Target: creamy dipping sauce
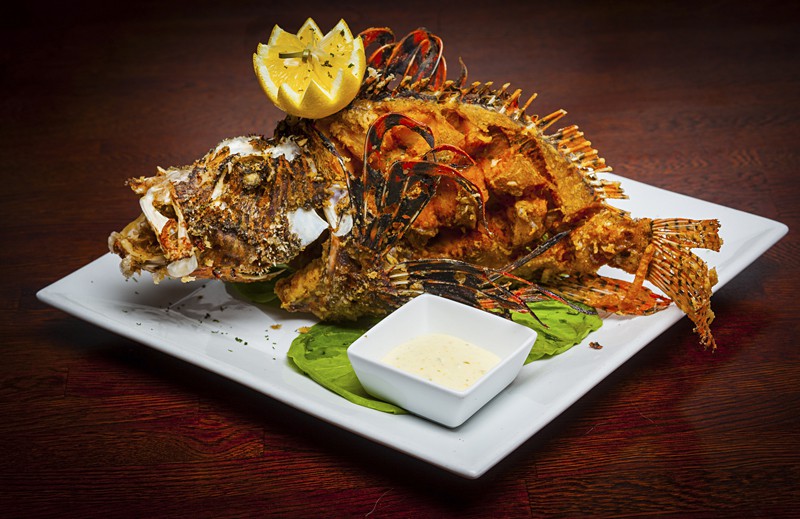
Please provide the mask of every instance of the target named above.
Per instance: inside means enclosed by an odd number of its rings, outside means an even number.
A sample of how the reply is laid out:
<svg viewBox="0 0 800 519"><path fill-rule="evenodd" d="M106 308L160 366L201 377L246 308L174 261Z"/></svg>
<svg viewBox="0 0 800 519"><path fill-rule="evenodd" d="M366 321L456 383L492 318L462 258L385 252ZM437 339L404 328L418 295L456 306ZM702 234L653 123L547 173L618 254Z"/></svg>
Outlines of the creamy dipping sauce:
<svg viewBox="0 0 800 519"><path fill-rule="evenodd" d="M461 339L447 334L427 334L418 336L393 348L382 360L387 364L411 373L443 386L460 391L469 387L499 362L500 358L491 352Z"/></svg>

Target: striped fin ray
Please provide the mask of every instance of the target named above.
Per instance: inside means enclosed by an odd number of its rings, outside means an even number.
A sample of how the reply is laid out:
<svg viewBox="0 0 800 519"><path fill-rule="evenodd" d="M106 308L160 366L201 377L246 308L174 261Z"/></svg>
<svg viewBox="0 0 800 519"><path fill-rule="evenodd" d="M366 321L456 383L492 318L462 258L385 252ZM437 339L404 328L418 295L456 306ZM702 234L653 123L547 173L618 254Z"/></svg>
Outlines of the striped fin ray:
<svg viewBox="0 0 800 519"><path fill-rule="evenodd" d="M675 303L694 323L703 345L714 349L716 345L710 330L710 323L715 319L710 304L712 288L717 282L717 272L691 251L692 248L702 248L718 251L723 243L718 233L720 223L716 220L693 220L681 218L653 220L653 255L648 268L647 279L671 298Z"/></svg>

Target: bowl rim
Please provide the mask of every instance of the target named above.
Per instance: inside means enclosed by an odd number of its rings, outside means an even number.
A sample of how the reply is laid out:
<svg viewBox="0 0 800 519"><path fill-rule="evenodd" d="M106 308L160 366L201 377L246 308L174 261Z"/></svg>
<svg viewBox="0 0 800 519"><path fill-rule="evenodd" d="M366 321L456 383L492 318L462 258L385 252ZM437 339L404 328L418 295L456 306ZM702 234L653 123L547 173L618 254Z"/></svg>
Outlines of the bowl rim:
<svg viewBox="0 0 800 519"><path fill-rule="evenodd" d="M438 295L424 293L410 300L379 322L347 348L347 354L358 378L358 371L352 361L353 355L362 362L361 369L366 363L375 369L384 370L406 379L415 384L425 386L438 391L442 391L460 399L465 398L490 381L494 374L503 369L517 357L522 349L530 350L538 336L537 331L499 316ZM373 350L368 350L367 346L373 338L369 337L370 332L379 327L383 328L393 325L392 321L397 319L392 317L411 305L424 304L426 300L434 301L440 304L450 305L454 308L461 308L479 313L472 313L472 315L485 315L485 319L499 323L507 323L519 327L521 332L525 334L524 338L516 345L503 352L492 349L460 337L476 346L491 352L499 357L499 361L490 369L469 386L461 390L445 386L384 362L383 358L389 351L403 343L408 339L398 341L379 355ZM424 330L417 333L411 334L411 338L433 333L449 333ZM524 356L515 371L515 378L524 365ZM398 315L403 315L407 310Z"/></svg>

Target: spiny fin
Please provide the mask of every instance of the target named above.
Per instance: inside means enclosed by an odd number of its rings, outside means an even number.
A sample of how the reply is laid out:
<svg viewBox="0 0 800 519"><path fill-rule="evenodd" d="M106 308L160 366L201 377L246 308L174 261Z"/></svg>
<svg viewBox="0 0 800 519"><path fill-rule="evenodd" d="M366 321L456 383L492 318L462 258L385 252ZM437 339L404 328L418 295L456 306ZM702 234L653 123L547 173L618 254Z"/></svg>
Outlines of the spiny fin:
<svg viewBox="0 0 800 519"><path fill-rule="evenodd" d="M547 286L565 298L581 302L597 309L613 313L620 313L623 301L625 301L627 308L625 313L640 315L648 315L664 309L671 303L670 299L655 293L644 287L640 287L636 290L632 290L632 284L626 281L593 274L560 277L556 282L548 282Z"/></svg>
<svg viewBox="0 0 800 519"><path fill-rule="evenodd" d="M597 179L597 174L612 171L576 126L570 126L548 136L543 135L546 130L565 115L567 111L559 110L540 118L525 113L537 95L531 95L520 107L521 88L509 92L509 83L504 84L498 89L490 82L474 82L467 86L467 68L460 59L461 71L458 81L446 80L446 61L443 55L443 44L440 38L422 28L414 31L395 44L391 32L384 28L366 30L361 37L369 44L380 36L385 38L384 44L370 59L371 73L367 75L360 93L362 97L378 100L387 97L419 97L442 103L453 101L478 105L505 115L546 138L572 164L582 173L585 182L599 199L626 198L618 182Z"/></svg>
<svg viewBox="0 0 800 519"><path fill-rule="evenodd" d="M462 103L479 105L506 115L524 125L535 124L538 117L526 115L525 111L536 98L536 94L531 95L520 107L521 89L508 92L509 83L504 84L498 89L494 87L493 82L475 82L467 84L467 69L463 62L459 60L461 67L459 78L455 81L446 79L446 62L441 53L441 40L427 32L414 31L418 35L426 34L427 38L407 38L396 44L392 43L375 52L370 59L371 73L366 75L359 95L363 98L377 100L389 97L415 97L424 98L443 103L455 100ZM408 44L400 54L396 46L412 40L417 45L420 52L430 52L429 46L437 50L435 66L418 67L414 63L416 56ZM429 39L432 43L426 43Z"/></svg>
<svg viewBox="0 0 800 519"><path fill-rule="evenodd" d="M598 178L598 174L611 172L612 168L606 164L604 159L598 156L598 152L584 136L584 132L580 131L577 125L572 125L561 129L550 135L546 136L547 140L561 153L564 158L580 171L587 185L591 187L597 196L603 199L622 199L627 198L618 182ZM559 111L554 113L560 118L565 112ZM543 118L544 121L554 115Z"/></svg>
<svg viewBox="0 0 800 519"><path fill-rule="evenodd" d="M633 281L629 282L595 275L566 276L546 285L562 295L602 310L637 315L646 315L665 308L671 301L692 320L703 345L712 349L717 347L710 330L714 315L710 305L712 290L717 281L716 269L709 269L706 263L692 252L691 248L702 248L718 251L722 244L718 220L694 220L682 218L652 220L652 240L645 253L647 257L643 262ZM645 279L666 294L667 298L652 292L642 284Z"/></svg>
<svg viewBox="0 0 800 519"><path fill-rule="evenodd" d="M536 121L536 126L542 133L546 130L553 124L559 120L568 113L563 108L556 111L541 118Z"/></svg>
<svg viewBox="0 0 800 519"><path fill-rule="evenodd" d="M710 330L710 323L715 319L710 304L712 288L717 282L716 270L708 267L706 263L692 252L691 248L702 248L718 251L723 243L719 235L719 221L714 219L706 220L693 220L682 218L658 219L652 222L653 236L653 254L647 270L647 279L671 298L675 303L694 323L703 345L714 349L716 345Z"/></svg>

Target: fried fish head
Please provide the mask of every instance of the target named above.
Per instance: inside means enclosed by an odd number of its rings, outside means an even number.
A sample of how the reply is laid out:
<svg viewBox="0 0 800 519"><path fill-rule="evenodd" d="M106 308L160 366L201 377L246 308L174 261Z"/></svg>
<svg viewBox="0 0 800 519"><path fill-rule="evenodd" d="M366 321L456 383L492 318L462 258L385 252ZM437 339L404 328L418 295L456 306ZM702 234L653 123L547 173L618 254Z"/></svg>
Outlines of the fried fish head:
<svg viewBox="0 0 800 519"><path fill-rule="evenodd" d="M327 231L335 232L347 227L346 196L342 196L345 188L327 173L317 168L307 147L307 140L297 136L265 139L256 135L225 140L191 165L158 170L156 176L131 179L128 184L140 197L141 215L119 232L111 233L108 248L122 258L121 270L127 277L145 270L151 273L156 281L169 277L187 281L198 278L216 278L228 281L250 281L267 279L274 274L274 266L290 263Z"/></svg>

